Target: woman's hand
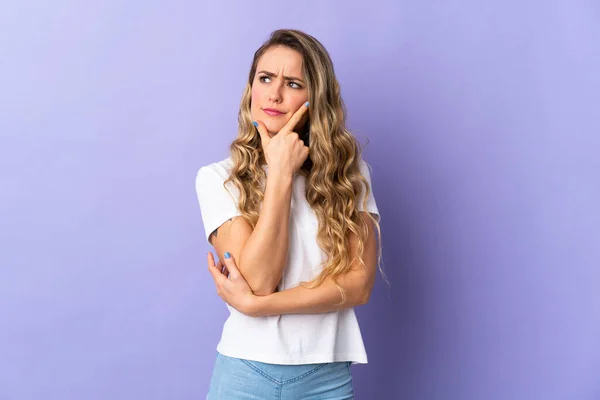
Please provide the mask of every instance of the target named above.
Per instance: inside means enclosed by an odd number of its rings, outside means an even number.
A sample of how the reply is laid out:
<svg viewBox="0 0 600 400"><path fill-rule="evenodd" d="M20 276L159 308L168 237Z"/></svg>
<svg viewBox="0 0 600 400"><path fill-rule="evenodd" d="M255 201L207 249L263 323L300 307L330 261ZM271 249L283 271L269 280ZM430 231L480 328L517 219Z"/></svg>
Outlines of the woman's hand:
<svg viewBox="0 0 600 400"><path fill-rule="evenodd" d="M239 271L232 256L225 259L225 266L220 259L216 266L213 255L211 251L208 254L208 268L214 280L218 295L228 304L243 314L250 316L257 316L256 304L257 296L252 291L250 287Z"/></svg>
<svg viewBox="0 0 600 400"><path fill-rule="evenodd" d="M270 171L274 170L282 173L291 176L303 165L309 154L309 149L293 130L302 119L308 108L308 102L301 106L279 132L279 133L271 137L265 125L260 121L255 121L255 125L261 137L261 145Z"/></svg>

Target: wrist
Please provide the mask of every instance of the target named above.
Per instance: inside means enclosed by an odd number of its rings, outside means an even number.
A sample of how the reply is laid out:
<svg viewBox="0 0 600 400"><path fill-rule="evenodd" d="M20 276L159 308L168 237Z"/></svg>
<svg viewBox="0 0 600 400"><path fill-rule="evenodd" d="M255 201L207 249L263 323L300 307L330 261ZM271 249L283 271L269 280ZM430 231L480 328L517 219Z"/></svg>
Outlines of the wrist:
<svg viewBox="0 0 600 400"><path fill-rule="evenodd" d="M273 181L287 183L291 184L291 183L293 179L293 173L288 171L283 170L278 168L273 168L268 171L267 180L268 181Z"/></svg>

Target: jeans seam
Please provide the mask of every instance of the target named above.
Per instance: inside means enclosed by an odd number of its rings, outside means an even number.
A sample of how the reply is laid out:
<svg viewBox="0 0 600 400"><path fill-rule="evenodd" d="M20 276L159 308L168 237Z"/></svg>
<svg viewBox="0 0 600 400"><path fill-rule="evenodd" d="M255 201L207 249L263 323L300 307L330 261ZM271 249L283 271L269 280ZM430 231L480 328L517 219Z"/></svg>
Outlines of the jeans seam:
<svg viewBox="0 0 600 400"><path fill-rule="evenodd" d="M347 367L350 378L351 387L352 393L353 399L354 397L354 392L355 394L354 385L352 374L351 371L351 362L347 362Z"/></svg>
<svg viewBox="0 0 600 400"><path fill-rule="evenodd" d="M246 360L242 359L240 359L242 362L265 378L276 384L280 385L283 383L269 375L256 366L250 362Z"/></svg>
<svg viewBox="0 0 600 400"><path fill-rule="evenodd" d="M282 385L292 383L304 378L313 374L327 365L329 365L327 363L323 363L301 375L282 382L281 383Z"/></svg>

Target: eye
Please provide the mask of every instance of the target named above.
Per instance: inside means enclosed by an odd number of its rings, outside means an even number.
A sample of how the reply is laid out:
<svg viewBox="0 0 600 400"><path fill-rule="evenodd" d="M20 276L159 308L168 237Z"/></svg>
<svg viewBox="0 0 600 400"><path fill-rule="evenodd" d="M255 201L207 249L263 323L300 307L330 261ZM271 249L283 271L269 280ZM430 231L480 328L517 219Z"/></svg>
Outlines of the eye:
<svg viewBox="0 0 600 400"><path fill-rule="evenodd" d="M303 87L301 86L297 83L296 82L290 81L289 83L290 87L294 88L295 89L300 89Z"/></svg>
<svg viewBox="0 0 600 400"><path fill-rule="evenodd" d="M267 83L270 82L270 78L268 76L264 75L263 75L259 77L259 81L263 83Z"/></svg>

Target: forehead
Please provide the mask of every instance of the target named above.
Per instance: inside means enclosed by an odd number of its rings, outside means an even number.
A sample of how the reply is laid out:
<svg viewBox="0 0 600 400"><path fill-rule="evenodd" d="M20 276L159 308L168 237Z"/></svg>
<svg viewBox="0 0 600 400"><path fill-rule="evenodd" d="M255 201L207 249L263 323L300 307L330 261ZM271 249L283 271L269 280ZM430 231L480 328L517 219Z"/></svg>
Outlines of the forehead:
<svg viewBox="0 0 600 400"><path fill-rule="evenodd" d="M297 51L287 47L281 46L277 46L269 49L259 58L256 70L259 71L264 70L278 74L291 75L301 78L303 78L303 70L302 72L303 62L302 55Z"/></svg>

